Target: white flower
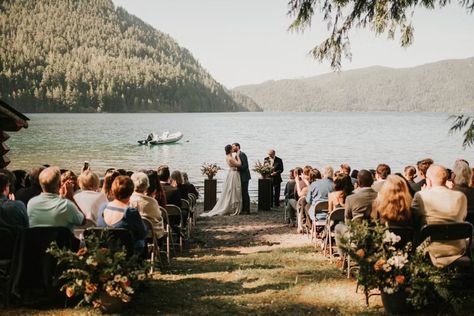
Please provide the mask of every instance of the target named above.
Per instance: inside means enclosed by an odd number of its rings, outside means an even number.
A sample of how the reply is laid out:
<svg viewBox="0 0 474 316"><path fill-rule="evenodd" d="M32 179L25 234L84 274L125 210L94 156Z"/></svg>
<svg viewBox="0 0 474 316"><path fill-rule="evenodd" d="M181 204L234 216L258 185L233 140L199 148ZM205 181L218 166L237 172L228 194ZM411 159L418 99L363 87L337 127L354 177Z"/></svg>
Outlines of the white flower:
<svg viewBox="0 0 474 316"><path fill-rule="evenodd" d="M383 270L386 272L390 272L392 268L390 264L386 263L383 265Z"/></svg>
<svg viewBox="0 0 474 316"><path fill-rule="evenodd" d="M383 290L384 293L389 294L393 294L394 292L394 290L393 289L388 287L384 287Z"/></svg>
<svg viewBox="0 0 474 316"><path fill-rule="evenodd" d="M385 230L383 242L386 243L395 244L401 240L401 237L387 230L386 232Z"/></svg>
<svg viewBox="0 0 474 316"><path fill-rule="evenodd" d="M401 269L408 261L407 256L409 256L405 253L406 254L397 255L393 256L387 260L387 263L396 268Z"/></svg>

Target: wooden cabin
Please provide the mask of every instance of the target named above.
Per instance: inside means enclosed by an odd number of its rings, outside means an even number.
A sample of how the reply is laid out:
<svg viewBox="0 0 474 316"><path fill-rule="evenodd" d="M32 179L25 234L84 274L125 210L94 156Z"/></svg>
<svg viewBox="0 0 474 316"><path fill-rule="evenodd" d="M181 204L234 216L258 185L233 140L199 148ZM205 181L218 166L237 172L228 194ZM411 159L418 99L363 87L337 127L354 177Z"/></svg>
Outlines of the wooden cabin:
<svg viewBox="0 0 474 316"><path fill-rule="evenodd" d="M12 107L0 99L0 169L6 167L10 162L6 154L9 152L9 148L5 142L10 138L10 135L5 132L14 132L18 131L22 128L27 128L29 118L24 115L16 110Z"/></svg>

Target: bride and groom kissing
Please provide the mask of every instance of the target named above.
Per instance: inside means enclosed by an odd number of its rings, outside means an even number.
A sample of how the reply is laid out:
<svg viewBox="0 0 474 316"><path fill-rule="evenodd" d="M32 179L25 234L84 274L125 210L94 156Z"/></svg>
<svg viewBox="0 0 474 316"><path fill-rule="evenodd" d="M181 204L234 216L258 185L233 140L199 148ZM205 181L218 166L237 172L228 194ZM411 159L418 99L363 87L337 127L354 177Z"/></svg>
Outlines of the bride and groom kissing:
<svg viewBox="0 0 474 316"><path fill-rule="evenodd" d="M225 146L226 161L229 169L226 179L224 183L221 195L213 209L206 213L201 214L202 217L207 217L223 215L227 215L250 214L250 200L248 190L249 181L251 178L246 154L240 150L240 143L234 143Z"/></svg>

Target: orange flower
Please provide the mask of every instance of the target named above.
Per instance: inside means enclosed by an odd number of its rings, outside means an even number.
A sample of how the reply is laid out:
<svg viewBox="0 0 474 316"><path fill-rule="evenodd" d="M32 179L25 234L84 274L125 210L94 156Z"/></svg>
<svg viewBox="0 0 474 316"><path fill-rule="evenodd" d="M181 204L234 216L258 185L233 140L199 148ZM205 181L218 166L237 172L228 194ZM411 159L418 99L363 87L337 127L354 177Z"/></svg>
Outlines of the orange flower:
<svg viewBox="0 0 474 316"><path fill-rule="evenodd" d="M401 275L397 275L396 277L395 275L395 279L396 283L401 284L403 284L405 281L405 276Z"/></svg>
<svg viewBox="0 0 474 316"><path fill-rule="evenodd" d="M85 253L86 255L87 249L88 248L82 247L84 248L80 248L77 252L77 256L83 256Z"/></svg>
<svg viewBox="0 0 474 316"><path fill-rule="evenodd" d="M71 287L67 287L66 290L66 296L69 298L73 297L75 293L74 290L75 289Z"/></svg>
<svg viewBox="0 0 474 316"><path fill-rule="evenodd" d="M362 258L363 257L365 256L365 251L362 249L358 249L356 252L356 254L357 256Z"/></svg>
<svg viewBox="0 0 474 316"><path fill-rule="evenodd" d="M376 271L378 271L382 269L384 264L387 262L383 259L379 259L374 265L375 272Z"/></svg>
<svg viewBox="0 0 474 316"><path fill-rule="evenodd" d="M95 284L87 282L86 285L86 293L95 293L97 289L97 286Z"/></svg>

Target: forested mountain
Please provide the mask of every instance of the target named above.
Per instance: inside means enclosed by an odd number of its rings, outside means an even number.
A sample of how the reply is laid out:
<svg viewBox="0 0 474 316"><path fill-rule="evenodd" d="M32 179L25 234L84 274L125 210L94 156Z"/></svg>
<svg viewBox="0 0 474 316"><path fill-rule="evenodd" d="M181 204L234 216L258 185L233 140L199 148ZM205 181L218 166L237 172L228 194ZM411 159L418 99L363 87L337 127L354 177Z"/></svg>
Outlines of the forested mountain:
<svg viewBox="0 0 474 316"><path fill-rule="evenodd" d="M69 111L76 112L101 111L114 112L157 111L161 112L200 111L247 111L242 103L255 104L243 96L235 100L224 87L213 79L194 58L189 51L179 46L170 36L158 31L121 8L116 8L111 0L0 0L0 97L12 103L18 110L28 112L58 112Z"/></svg>
<svg viewBox="0 0 474 316"><path fill-rule="evenodd" d="M459 60L448 60L411 68L399 69L380 67L374 67L328 74L304 79L270 81L255 85L241 86L233 89L250 97L266 111L435 111L458 112L474 112L474 58Z"/></svg>

